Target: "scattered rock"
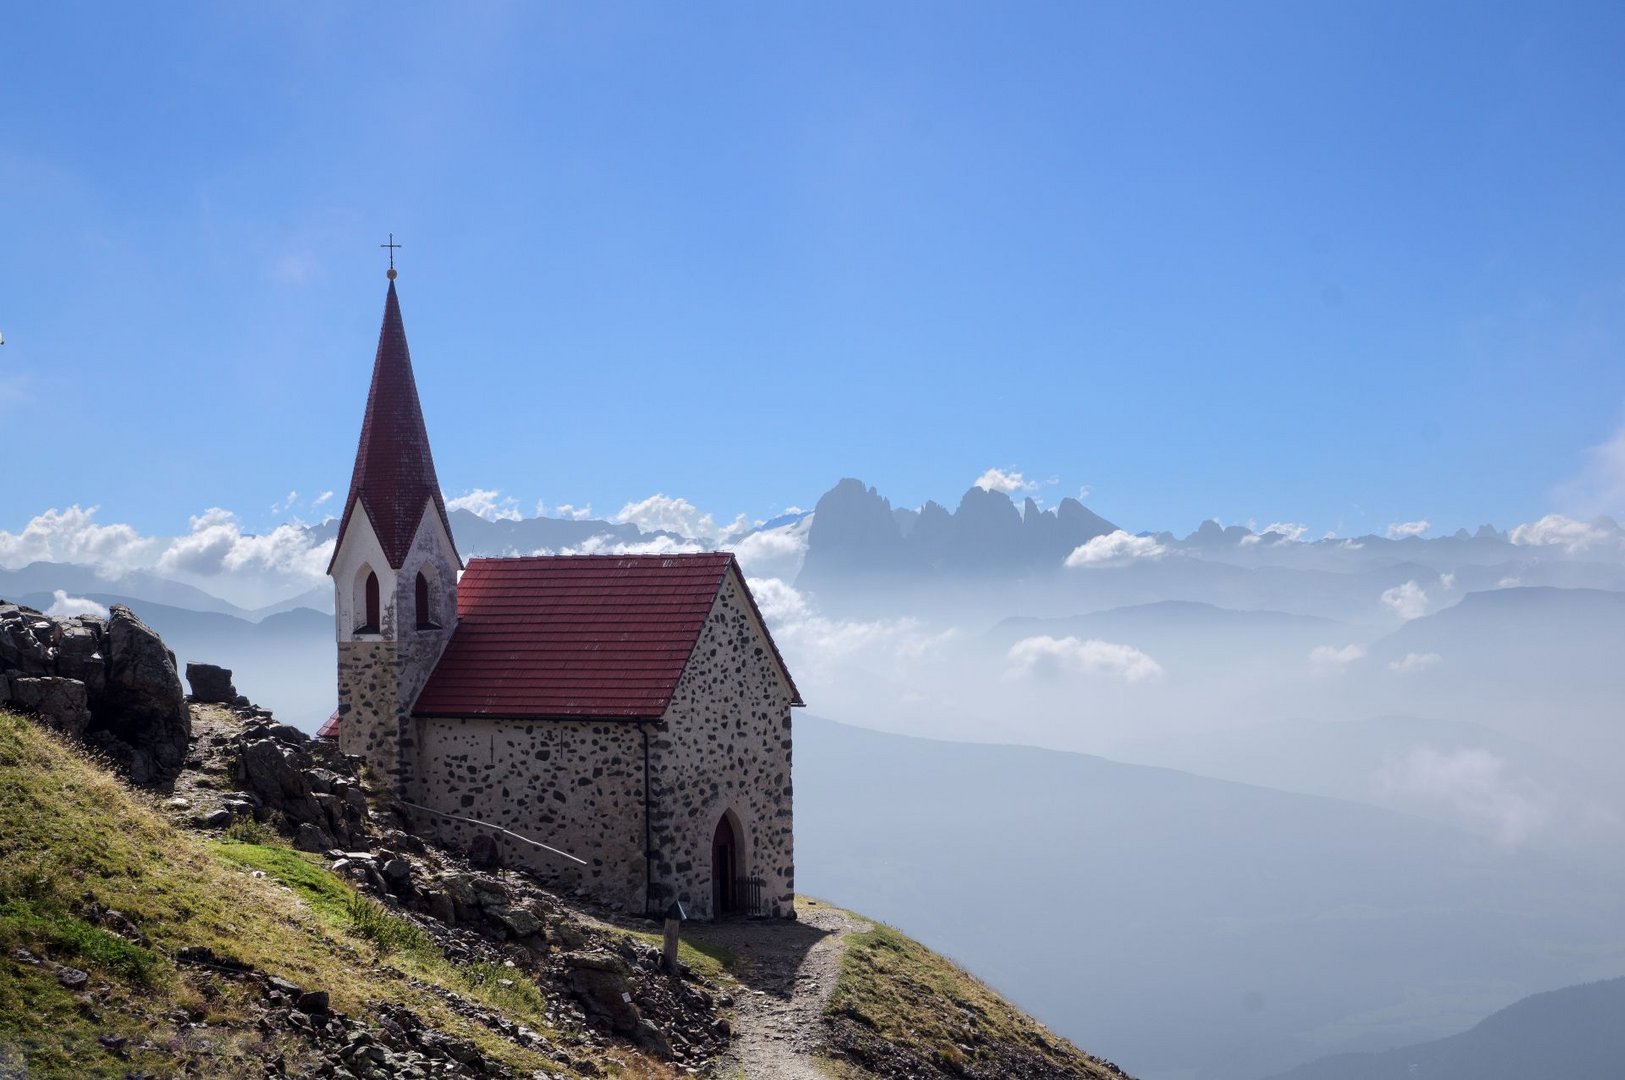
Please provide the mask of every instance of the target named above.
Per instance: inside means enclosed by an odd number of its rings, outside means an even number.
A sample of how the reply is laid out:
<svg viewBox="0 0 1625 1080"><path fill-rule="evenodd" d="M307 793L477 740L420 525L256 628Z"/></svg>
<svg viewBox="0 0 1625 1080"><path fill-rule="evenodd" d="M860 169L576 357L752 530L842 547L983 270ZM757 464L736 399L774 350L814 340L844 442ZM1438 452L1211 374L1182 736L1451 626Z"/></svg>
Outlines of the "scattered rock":
<svg viewBox="0 0 1625 1080"><path fill-rule="evenodd" d="M322 852L333 846L333 839L319 827L307 822L299 824L294 841L295 845L299 850L310 852Z"/></svg>
<svg viewBox="0 0 1625 1080"><path fill-rule="evenodd" d="M212 664L189 662L186 666L186 679L192 690L191 699L200 703L232 704L238 696L236 689L232 684L232 671Z"/></svg>
<svg viewBox="0 0 1625 1080"><path fill-rule="evenodd" d="M303 1013L309 1014L326 1015L329 1010L329 994L325 991L310 991L299 995L296 1004L296 1008Z"/></svg>
<svg viewBox="0 0 1625 1080"><path fill-rule="evenodd" d="M491 913L507 930L514 939L528 938L538 933L542 928L542 924L531 912L521 909L504 909L498 908Z"/></svg>
<svg viewBox="0 0 1625 1080"><path fill-rule="evenodd" d="M85 985L89 978L88 973L79 969L68 967L62 967L56 971L57 981L64 987L70 989L77 989Z"/></svg>
<svg viewBox="0 0 1625 1080"><path fill-rule="evenodd" d="M631 1000L630 969L623 959L605 950L568 953L563 959L570 973L570 986L589 1013L605 1018L617 1033L630 1036L637 1031L642 1016Z"/></svg>

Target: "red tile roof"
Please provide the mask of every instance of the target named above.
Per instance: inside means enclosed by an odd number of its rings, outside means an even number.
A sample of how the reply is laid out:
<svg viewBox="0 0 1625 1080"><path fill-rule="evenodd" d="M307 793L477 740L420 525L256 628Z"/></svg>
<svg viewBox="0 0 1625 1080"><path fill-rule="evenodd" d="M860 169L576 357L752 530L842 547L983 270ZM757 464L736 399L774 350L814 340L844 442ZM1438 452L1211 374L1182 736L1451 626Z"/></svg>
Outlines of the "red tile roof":
<svg viewBox="0 0 1625 1080"><path fill-rule="evenodd" d="M740 574L731 554L725 553L631 556L552 556L470 560L458 588L458 626L414 707L416 715L529 719L589 717L647 719L663 715L727 574ZM772 655L789 683L796 704L802 703L775 647Z"/></svg>
<svg viewBox="0 0 1625 1080"><path fill-rule="evenodd" d="M391 568L400 569L425 509L432 500L449 537L451 531L437 478L416 387L394 281L390 281L373 373L350 487L335 545L334 560L347 530L358 498L367 512Z"/></svg>
<svg viewBox="0 0 1625 1080"><path fill-rule="evenodd" d="M340 715L336 709L317 730L315 734L316 738L338 739Z"/></svg>

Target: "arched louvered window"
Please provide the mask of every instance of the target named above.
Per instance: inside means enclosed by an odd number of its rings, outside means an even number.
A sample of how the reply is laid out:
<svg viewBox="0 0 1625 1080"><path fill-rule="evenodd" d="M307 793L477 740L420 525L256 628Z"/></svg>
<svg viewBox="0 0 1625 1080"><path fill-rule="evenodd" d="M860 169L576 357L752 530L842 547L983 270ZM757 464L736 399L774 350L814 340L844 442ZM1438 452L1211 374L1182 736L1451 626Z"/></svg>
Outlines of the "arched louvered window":
<svg viewBox="0 0 1625 1080"><path fill-rule="evenodd" d="M381 603L379 582L376 573L369 571L365 584L365 621L361 629L367 632L379 632L381 621Z"/></svg>
<svg viewBox="0 0 1625 1080"><path fill-rule="evenodd" d="M415 594L416 625L419 630L435 629L438 625L435 620L431 601L432 593L429 581L425 574L421 571L416 575Z"/></svg>

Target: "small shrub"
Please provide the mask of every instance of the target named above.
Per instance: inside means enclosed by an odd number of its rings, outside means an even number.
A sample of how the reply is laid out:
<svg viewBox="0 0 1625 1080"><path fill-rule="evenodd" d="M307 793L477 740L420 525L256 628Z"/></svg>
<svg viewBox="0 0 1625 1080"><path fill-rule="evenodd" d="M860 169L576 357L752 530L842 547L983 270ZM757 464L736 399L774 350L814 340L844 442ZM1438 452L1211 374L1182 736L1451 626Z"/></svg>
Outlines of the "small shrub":
<svg viewBox="0 0 1625 1080"><path fill-rule="evenodd" d="M458 979L472 994L505 1011L528 1014L539 1021L545 1021L547 1011L546 1000L534 983L520 971L496 963L482 961L472 963L455 965L453 969Z"/></svg>
<svg viewBox="0 0 1625 1080"><path fill-rule="evenodd" d="M378 901L359 893L353 893L346 899L345 912L352 932L371 942L380 954L384 955L398 951L421 954L436 951L433 941L426 932L412 922L391 913Z"/></svg>
<svg viewBox="0 0 1625 1080"><path fill-rule="evenodd" d="M225 831L225 838L241 843L259 845L267 845L279 843L280 838L270 827L251 817L240 817L232 822Z"/></svg>

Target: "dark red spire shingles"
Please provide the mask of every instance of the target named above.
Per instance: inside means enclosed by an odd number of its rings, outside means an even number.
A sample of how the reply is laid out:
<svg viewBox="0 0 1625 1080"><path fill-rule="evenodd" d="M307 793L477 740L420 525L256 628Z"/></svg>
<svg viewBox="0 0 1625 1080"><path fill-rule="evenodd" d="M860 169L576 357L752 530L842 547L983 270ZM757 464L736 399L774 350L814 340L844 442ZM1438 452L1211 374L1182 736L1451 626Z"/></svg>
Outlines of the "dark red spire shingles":
<svg viewBox="0 0 1625 1080"><path fill-rule="evenodd" d="M734 558L728 553L645 556L553 556L471 560L458 586L458 627L412 711L418 715L526 719L581 717L652 719L664 714Z"/></svg>
<svg viewBox="0 0 1625 1080"><path fill-rule="evenodd" d="M335 547L334 560L344 539L358 498L367 513L391 568L400 569L427 504L432 502L450 538L451 531L433 462L414 377L394 280L389 285L378 347L352 478Z"/></svg>

